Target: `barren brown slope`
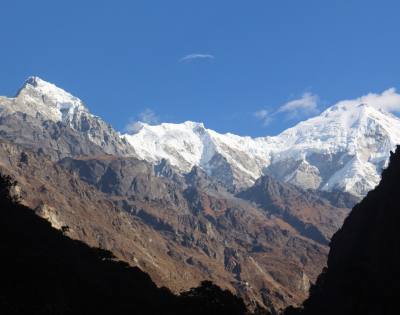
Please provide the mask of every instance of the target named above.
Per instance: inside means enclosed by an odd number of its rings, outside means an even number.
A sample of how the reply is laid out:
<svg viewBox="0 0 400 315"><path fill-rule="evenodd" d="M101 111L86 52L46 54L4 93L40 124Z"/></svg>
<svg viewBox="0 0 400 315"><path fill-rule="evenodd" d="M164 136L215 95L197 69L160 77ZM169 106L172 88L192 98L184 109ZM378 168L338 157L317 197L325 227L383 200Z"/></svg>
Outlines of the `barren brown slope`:
<svg viewBox="0 0 400 315"><path fill-rule="evenodd" d="M324 198L321 198L321 193L311 190L305 191L296 186L290 184L282 183L267 175L265 175L256 181L254 185L248 189L238 194L238 197L254 202L267 212L271 214L278 215L295 227L301 234L322 244L328 245L330 239L335 232L339 229L349 212L349 208L333 206L331 202ZM332 197L339 201L343 198L348 197L346 193L335 192ZM354 198L345 203L356 202ZM329 192L324 194L328 196Z"/></svg>
<svg viewBox="0 0 400 315"><path fill-rule="evenodd" d="M272 216L244 201L217 191L207 191L194 186L183 189L164 178L154 176L140 160L119 158L83 159L86 163L116 168L123 174L122 165L138 171L129 181L137 183L128 187L134 191L106 194L79 179L78 172L64 169L46 157L2 140L0 144L0 158L1 168L14 176L20 184L21 196L25 203L35 209L38 214L48 219L54 227L66 230L69 236L95 246L110 250L118 257L148 272L158 285L165 285L176 291L192 287L204 279L211 279L224 288L228 288L246 298L249 303L256 301L267 306L279 308L289 304L301 302L307 295L309 279L314 280L325 263L326 247L300 234L289 224L277 216ZM157 191L164 197L158 200ZM174 197L166 198L165 193Z"/></svg>

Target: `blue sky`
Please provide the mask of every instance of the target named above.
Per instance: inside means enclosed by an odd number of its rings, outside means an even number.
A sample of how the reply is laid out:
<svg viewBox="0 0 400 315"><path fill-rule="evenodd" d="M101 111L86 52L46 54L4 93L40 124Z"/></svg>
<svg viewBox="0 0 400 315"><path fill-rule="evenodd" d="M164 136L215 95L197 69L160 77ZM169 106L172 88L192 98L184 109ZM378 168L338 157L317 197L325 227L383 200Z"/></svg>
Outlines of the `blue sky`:
<svg viewBox="0 0 400 315"><path fill-rule="evenodd" d="M400 25L398 17L400 6L398 1L369 1L335 0L329 1L249 0L177 1L173 0L99 1L31 1L5 0L0 2L0 95L13 95L28 75L37 75L60 86L84 100L92 112L101 116L121 131L131 120L142 119L152 122L181 122L186 120L203 121L207 127L220 131L255 136L274 134L342 99L358 97L369 92L381 92L387 88L400 86Z"/></svg>

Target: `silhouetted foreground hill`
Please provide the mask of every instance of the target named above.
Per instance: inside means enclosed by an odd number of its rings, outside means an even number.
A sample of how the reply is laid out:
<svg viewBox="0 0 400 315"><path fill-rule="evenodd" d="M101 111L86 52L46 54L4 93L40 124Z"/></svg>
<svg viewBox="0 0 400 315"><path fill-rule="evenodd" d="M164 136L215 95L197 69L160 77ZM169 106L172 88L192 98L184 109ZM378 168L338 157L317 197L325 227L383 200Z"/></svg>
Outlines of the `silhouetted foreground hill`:
<svg viewBox="0 0 400 315"><path fill-rule="evenodd" d="M400 146L395 153L391 155L389 167L383 172L381 182L377 188L370 192L364 200L355 206L341 229L333 236L328 261L328 267L319 277L316 285L311 288L309 299L305 301L302 310L288 309L285 314L320 315L338 314L343 315L373 315L400 314Z"/></svg>
<svg viewBox="0 0 400 315"><path fill-rule="evenodd" d="M242 300L223 290L209 282L203 282L201 287L193 289L178 296L163 288L157 288L148 275L137 268L132 268L125 263L114 261L111 253L106 251L89 247L81 242L70 239L57 230L53 229L47 221L36 216L32 210L19 204L9 196L12 183L8 177L0 175L0 250L1 254L0 285L0 314L244 314L246 310Z"/></svg>

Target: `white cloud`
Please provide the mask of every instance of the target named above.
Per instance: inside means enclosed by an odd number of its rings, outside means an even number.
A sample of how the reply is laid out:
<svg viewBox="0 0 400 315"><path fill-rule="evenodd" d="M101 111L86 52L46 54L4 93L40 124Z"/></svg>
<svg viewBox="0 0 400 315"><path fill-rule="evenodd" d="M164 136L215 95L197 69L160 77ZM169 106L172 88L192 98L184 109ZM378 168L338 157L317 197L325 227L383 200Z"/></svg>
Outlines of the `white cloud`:
<svg viewBox="0 0 400 315"><path fill-rule="evenodd" d="M138 116L140 121L149 124L155 124L159 123L159 118L156 114L152 109L146 108L145 110L141 112Z"/></svg>
<svg viewBox="0 0 400 315"><path fill-rule="evenodd" d="M318 104L319 97L315 94L308 92L304 92L301 98L295 99L288 102L279 107L277 111L279 113L286 113L288 118L302 117L312 115L319 113Z"/></svg>
<svg viewBox="0 0 400 315"><path fill-rule="evenodd" d="M282 105L275 111L271 113L264 109L255 112L253 116L262 121L263 126L268 125L275 116L279 114L285 114L287 119L300 118L315 115L319 113L318 103L319 99L318 95L307 92L300 98L292 100ZM332 106L341 106L348 107L357 106L361 104L366 104L380 110L400 114L400 95L395 88L390 88L380 93L370 93L354 99L341 100Z"/></svg>
<svg viewBox="0 0 400 315"><path fill-rule="evenodd" d="M159 118L157 114L151 109L147 108L137 115L137 119L134 120L129 123L125 128L128 133L135 133L139 131L143 126L143 122L144 123L151 125L158 124L159 122Z"/></svg>
<svg viewBox="0 0 400 315"><path fill-rule="evenodd" d="M262 109L253 113L254 117L261 121L263 126L267 126L270 122L272 118L270 117L269 113L266 109Z"/></svg>
<svg viewBox="0 0 400 315"><path fill-rule="evenodd" d="M215 59L215 56L210 54L203 54L198 53L194 54L189 54L185 56L180 59L181 62L189 62L194 60L205 59Z"/></svg>
<svg viewBox="0 0 400 315"><path fill-rule="evenodd" d="M369 105L381 110L389 112L400 112L400 94L397 93L395 88L390 88L380 93L382 94L369 93L356 99L340 101L334 105L338 106L342 106L340 105L349 106L354 105L365 104Z"/></svg>
<svg viewBox="0 0 400 315"><path fill-rule="evenodd" d="M319 113L318 105L319 97L315 94L309 92L305 92L300 98L289 101L279 107L275 111L271 112L265 109L261 109L253 113L254 117L261 121L263 126L267 126L278 114L283 114L287 119L302 118Z"/></svg>

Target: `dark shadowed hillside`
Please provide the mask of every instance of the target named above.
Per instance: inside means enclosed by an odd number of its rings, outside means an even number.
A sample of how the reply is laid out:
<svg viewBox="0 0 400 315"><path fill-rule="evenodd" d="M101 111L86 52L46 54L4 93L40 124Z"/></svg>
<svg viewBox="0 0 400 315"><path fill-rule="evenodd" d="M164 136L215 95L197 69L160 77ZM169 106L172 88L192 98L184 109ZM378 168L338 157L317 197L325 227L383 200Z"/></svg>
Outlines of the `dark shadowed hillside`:
<svg viewBox="0 0 400 315"><path fill-rule="evenodd" d="M383 173L381 182L377 188L369 193L363 201L356 205L342 227L333 237L328 262L328 267L319 277L316 285L311 288L310 297L305 303L302 310L288 309L286 315L293 314L312 315L316 314L371 315L399 314L400 288L400 236L399 232L400 212L400 146L395 153L391 155L389 166Z"/></svg>
<svg viewBox="0 0 400 315"><path fill-rule="evenodd" d="M47 221L35 215L33 211L9 197L12 184L8 177L0 175L0 247L1 255L0 314L189 314L245 314L245 308L243 302L228 291L224 291L210 282L203 282L202 286L176 296L167 289L157 288L148 275L137 268L130 267L126 264L115 260L110 252L89 247L81 242L72 240L65 236L60 231L53 229ZM65 225L62 230L69 230Z"/></svg>

